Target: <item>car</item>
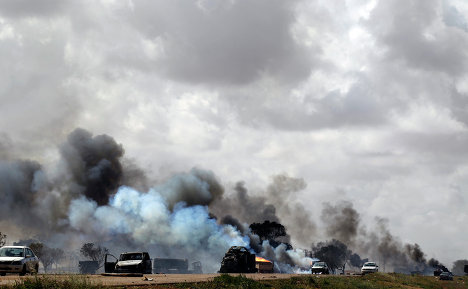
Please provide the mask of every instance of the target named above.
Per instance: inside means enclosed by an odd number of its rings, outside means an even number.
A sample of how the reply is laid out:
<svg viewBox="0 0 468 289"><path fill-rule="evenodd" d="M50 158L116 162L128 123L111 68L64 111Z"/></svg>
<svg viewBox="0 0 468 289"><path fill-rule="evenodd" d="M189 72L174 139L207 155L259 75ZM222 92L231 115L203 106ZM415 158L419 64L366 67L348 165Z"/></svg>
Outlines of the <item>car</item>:
<svg viewBox="0 0 468 289"><path fill-rule="evenodd" d="M312 274L329 274L330 272L329 268L326 262L319 261L317 262L316 262L312 265L311 270Z"/></svg>
<svg viewBox="0 0 468 289"><path fill-rule="evenodd" d="M363 274L370 273L374 273L378 272L378 265L374 262L365 262L361 269L361 273Z"/></svg>
<svg viewBox="0 0 468 289"><path fill-rule="evenodd" d="M126 253L121 253L119 259L114 262L108 262L107 257L113 255L107 254L105 257L105 273L133 273L152 274L152 264L151 259L148 252L124 252Z"/></svg>
<svg viewBox="0 0 468 289"><path fill-rule="evenodd" d="M439 279L442 280L453 280L453 274L450 272L443 272L439 275Z"/></svg>
<svg viewBox="0 0 468 289"><path fill-rule="evenodd" d="M29 247L23 246L5 246L0 248L0 275L4 276L8 273L17 273L21 276L23 276L27 273L37 273L39 268L39 259Z"/></svg>

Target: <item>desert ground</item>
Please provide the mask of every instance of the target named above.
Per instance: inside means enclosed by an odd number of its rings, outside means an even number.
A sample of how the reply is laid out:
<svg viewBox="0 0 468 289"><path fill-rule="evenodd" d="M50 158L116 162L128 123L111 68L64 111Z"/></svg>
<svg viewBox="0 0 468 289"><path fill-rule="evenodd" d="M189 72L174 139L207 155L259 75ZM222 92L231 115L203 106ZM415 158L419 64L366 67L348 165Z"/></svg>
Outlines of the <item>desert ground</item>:
<svg viewBox="0 0 468 289"><path fill-rule="evenodd" d="M135 286L157 284L170 284L188 282L186 283L195 282L200 282L209 281L221 274L146 274L142 277L127 277L113 276L91 275L74 275L79 278L82 277L89 278L92 283L108 286ZM255 280L282 279L290 278L294 276L303 276L300 274L242 274ZM7 276L0 276L0 286L4 285L13 284L23 278L31 278L31 276L5 275ZM39 274L38 277L47 276L54 278L68 278L71 276L67 274L47 275ZM235 276L239 274L231 274Z"/></svg>

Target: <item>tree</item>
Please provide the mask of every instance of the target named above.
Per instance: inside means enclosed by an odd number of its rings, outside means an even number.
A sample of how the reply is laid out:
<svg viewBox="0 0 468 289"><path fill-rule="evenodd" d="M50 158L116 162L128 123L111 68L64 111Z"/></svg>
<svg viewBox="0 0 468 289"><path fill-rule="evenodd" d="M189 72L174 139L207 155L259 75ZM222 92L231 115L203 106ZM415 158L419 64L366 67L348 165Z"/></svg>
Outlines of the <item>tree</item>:
<svg viewBox="0 0 468 289"><path fill-rule="evenodd" d="M29 247L39 259L41 261L42 261L43 251L44 246L43 243L39 242L34 242L29 244Z"/></svg>
<svg viewBox="0 0 468 289"><path fill-rule="evenodd" d="M261 241L268 240L273 240L277 238L277 237L286 236L286 230L284 226L280 224L275 222L271 222L267 220L263 223L253 223L249 226L252 232L260 237Z"/></svg>
<svg viewBox="0 0 468 289"><path fill-rule="evenodd" d="M0 247L4 246L6 244L6 240L7 236L4 234L0 232Z"/></svg>
<svg viewBox="0 0 468 289"><path fill-rule="evenodd" d="M29 243L29 248L33 250L33 251L39 259L42 264L44 268L44 271L47 272L49 267L53 264L57 264L59 261L63 259L64 253L62 249L58 248L51 248L47 246L40 242L35 242L30 244Z"/></svg>
<svg viewBox="0 0 468 289"><path fill-rule="evenodd" d="M258 235L260 240L259 244L262 245L263 241L267 240L271 246L275 248L282 244L286 245L286 250L291 250L292 248L291 244L288 243L290 237L287 235L285 227L282 224L274 222L267 221L260 223L252 223L249 227L253 234ZM282 237L286 238L278 239Z"/></svg>
<svg viewBox="0 0 468 289"><path fill-rule="evenodd" d="M343 268L346 262L351 254L351 250L349 250L345 244L338 240L334 239L326 242L320 242L315 246L312 249L315 257L322 261L326 262L334 274L335 270L339 268Z"/></svg>
<svg viewBox="0 0 468 289"><path fill-rule="evenodd" d="M97 245L96 248L94 243L86 243L81 247L80 252L83 256L93 261L97 261L100 267L103 264L105 255L108 253L108 249L104 247Z"/></svg>
<svg viewBox="0 0 468 289"><path fill-rule="evenodd" d="M452 272L455 275L463 275L465 274L464 270L464 266L467 265L468 265L468 260L464 259L462 260L458 260L453 263Z"/></svg>

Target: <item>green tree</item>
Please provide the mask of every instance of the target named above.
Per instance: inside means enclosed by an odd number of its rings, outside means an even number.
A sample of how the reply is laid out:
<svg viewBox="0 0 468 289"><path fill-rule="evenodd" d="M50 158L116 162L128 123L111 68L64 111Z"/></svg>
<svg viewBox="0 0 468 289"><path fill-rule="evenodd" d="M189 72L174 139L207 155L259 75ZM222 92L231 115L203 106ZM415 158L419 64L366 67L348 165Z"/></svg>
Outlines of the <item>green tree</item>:
<svg viewBox="0 0 468 289"><path fill-rule="evenodd" d="M80 252L83 256L93 261L98 261L100 267L103 264L105 255L108 253L108 249L104 247L102 247L93 243L86 243L81 247Z"/></svg>
<svg viewBox="0 0 468 289"><path fill-rule="evenodd" d="M40 242L36 242L29 244L29 246L33 251L39 259L43 266L45 272L47 272L52 264L56 264L62 260L64 256L64 253L62 249L58 248L51 248L47 246Z"/></svg>

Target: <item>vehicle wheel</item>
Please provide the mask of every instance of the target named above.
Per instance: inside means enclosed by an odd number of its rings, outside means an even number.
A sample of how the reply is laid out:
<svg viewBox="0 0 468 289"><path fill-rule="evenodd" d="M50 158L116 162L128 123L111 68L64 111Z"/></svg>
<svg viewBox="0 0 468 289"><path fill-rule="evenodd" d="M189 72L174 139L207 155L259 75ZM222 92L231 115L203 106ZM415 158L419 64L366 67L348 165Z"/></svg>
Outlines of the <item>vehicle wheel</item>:
<svg viewBox="0 0 468 289"><path fill-rule="evenodd" d="M26 265L23 265L22 271L18 274L21 276L24 276L26 273Z"/></svg>

